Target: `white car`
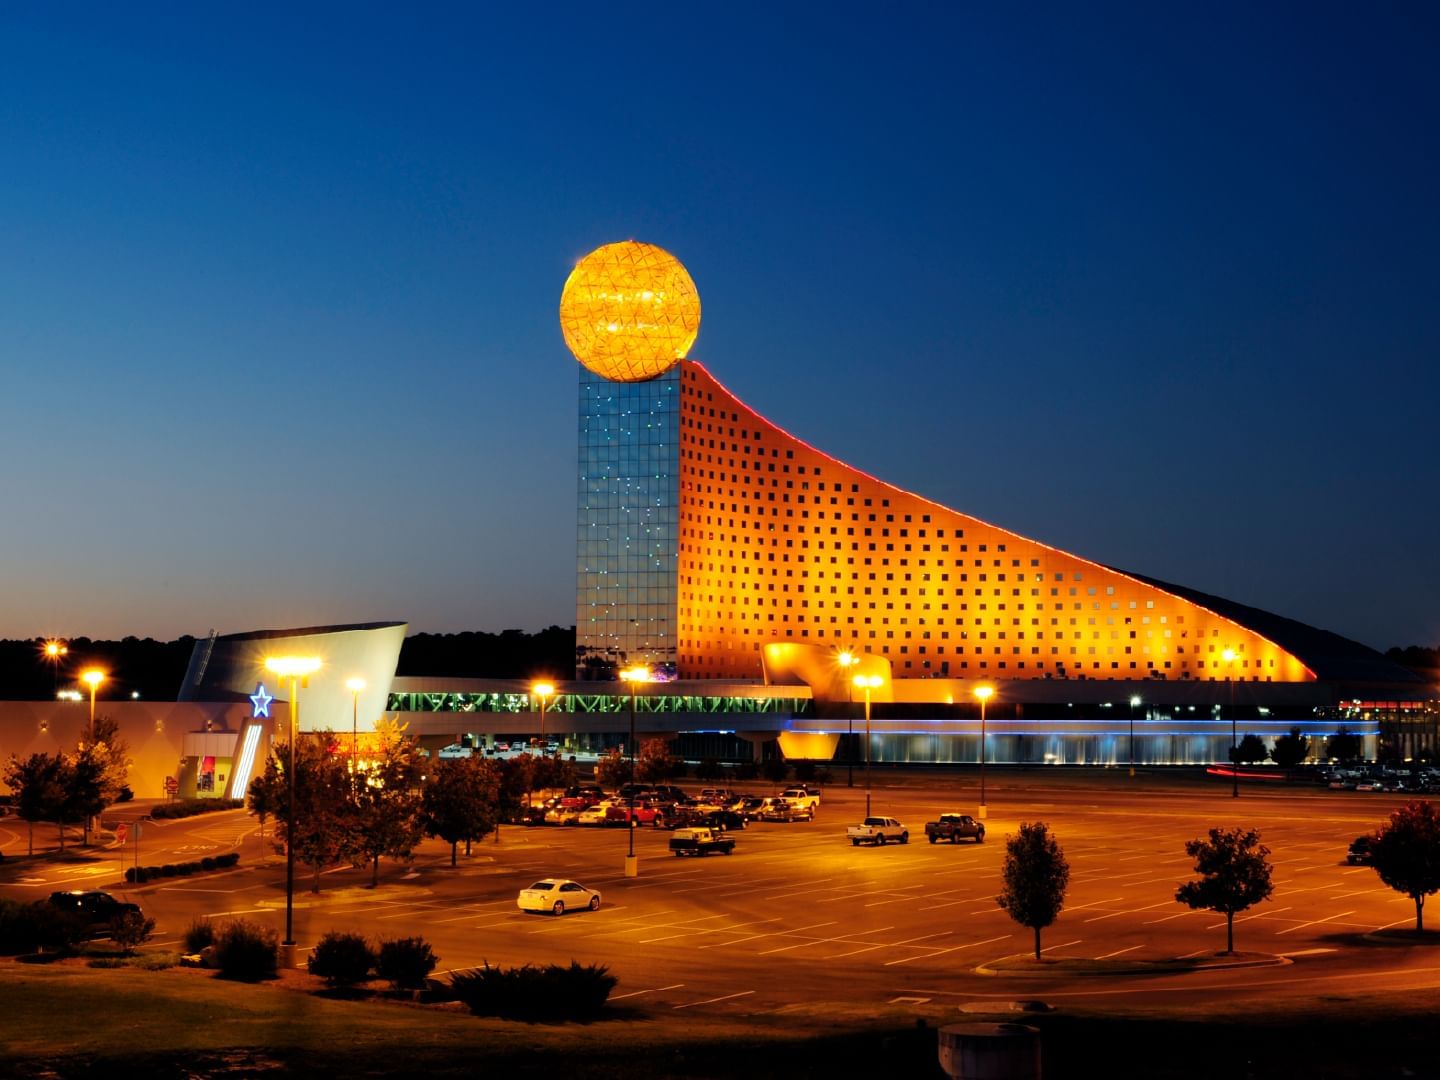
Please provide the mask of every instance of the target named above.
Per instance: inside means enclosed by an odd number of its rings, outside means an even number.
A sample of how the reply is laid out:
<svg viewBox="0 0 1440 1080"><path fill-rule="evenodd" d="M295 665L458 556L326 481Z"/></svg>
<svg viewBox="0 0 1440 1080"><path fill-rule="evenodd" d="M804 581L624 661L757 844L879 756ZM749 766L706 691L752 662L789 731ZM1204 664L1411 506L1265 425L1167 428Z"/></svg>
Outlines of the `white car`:
<svg viewBox="0 0 1440 1080"><path fill-rule="evenodd" d="M601 893L588 889L574 881L561 879L544 879L519 892L517 905L521 911L550 912L557 916L562 915L568 910L587 908L592 911L598 910L601 904Z"/></svg>
<svg viewBox="0 0 1440 1080"><path fill-rule="evenodd" d="M598 826L606 824L610 805L608 801L584 809L576 816L576 824L583 826Z"/></svg>

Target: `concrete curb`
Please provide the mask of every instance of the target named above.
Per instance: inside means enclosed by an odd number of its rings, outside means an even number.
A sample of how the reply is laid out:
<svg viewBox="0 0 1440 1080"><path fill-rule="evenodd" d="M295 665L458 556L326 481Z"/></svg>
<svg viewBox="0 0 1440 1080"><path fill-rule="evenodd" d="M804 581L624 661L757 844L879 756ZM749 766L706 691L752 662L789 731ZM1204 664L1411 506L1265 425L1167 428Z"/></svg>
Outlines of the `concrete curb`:
<svg viewBox="0 0 1440 1080"><path fill-rule="evenodd" d="M1044 977L1064 976L1073 977L1105 977L1168 974L1187 974L1204 971L1290 965L1293 960L1282 956L1268 956L1260 958L1241 960L1212 960L1189 964L1177 960L1157 961L1146 963L1131 961L1119 962L1113 968L1099 969L1091 967L1066 967L1064 960L1057 961L1054 967L1047 969L998 968L993 965L1009 958L980 965L971 970L976 974L988 976ZM1096 961L1083 961L1090 965Z"/></svg>

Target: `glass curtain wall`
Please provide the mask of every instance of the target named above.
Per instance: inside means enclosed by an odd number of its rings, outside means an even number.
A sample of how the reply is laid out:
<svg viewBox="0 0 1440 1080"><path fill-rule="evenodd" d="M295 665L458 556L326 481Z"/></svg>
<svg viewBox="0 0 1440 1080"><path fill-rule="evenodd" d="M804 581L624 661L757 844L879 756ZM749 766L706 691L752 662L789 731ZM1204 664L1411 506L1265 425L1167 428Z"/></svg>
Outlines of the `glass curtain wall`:
<svg viewBox="0 0 1440 1080"><path fill-rule="evenodd" d="M577 678L607 679L629 664L647 664L659 678L674 678L677 657L676 640L678 548L680 364L661 376L644 382L620 383L580 370L577 568Z"/></svg>

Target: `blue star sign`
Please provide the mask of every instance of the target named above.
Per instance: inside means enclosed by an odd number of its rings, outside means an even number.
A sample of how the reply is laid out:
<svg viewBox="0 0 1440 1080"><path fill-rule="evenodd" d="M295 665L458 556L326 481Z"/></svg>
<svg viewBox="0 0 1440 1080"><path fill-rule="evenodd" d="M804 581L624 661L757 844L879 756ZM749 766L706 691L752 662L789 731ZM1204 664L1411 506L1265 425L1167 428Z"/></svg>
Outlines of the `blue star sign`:
<svg viewBox="0 0 1440 1080"><path fill-rule="evenodd" d="M274 700L273 696L268 694L263 683L259 683L255 694L249 696L253 704L253 717L258 718L268 718L270 715L269 711L270 703Z"/></svg>

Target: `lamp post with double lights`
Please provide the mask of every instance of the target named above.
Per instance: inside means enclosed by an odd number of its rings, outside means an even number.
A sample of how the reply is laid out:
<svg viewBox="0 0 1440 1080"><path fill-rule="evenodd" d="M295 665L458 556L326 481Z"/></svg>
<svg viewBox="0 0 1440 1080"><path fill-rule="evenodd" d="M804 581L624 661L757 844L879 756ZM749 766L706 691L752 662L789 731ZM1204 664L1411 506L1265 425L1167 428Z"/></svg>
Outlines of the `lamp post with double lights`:
<svg viewBox="0 0 1440 1080"><path fill-rule="evenodd" d="M293 905L296 820L298 815L296 773L296 745L299 723L299 690L308 680L308 676L321 668L321 660L313 657L283 656L267 658L264 662L265 669L289 681L290 689L288 706L289 756L287 771L288 798L287 802L286 887L286 930L283 944L287 949L287 960L292 964L295 943L293 933Z"/></svg>
<svg viewBox="0 0 1440 1080"><path fill-rule="evenodd" d="M636 699L637 685L651 681L651 673L647 667L637 666L621 671L620 676L630 687L630 731L628 748L630 753L628 816L627 820L629 840L624 874L628 877L638 877L638 864L634 849L635 814L636 750Z"/></svg>
<svg viewBox="0 0 1440 1080"><path fill-rule="evenodd" d="M352 740L351 769L352 785L358 783L359 770L358 765L358 697L367 685L363 678L352 677L346 681L346 688L352 693Z"/></svg>
<svg viewBox="0 0 1440 1080"><path fill-rule="evenodd" d="M58 667L61 660L68 652L68 647L65 642L55 639L51 639L44 642L43 653L47 661L52 664L52 691L58 695Z"/></svg>
<svg viewBox="0 0 1440 1080"><path fill-rule="evenodd" d="M95 711L96 693L98 686L108 677L106 672L96 668L91 668L83 672L80 677L89 687L89 720L86 741L86 745L92 748L95 740ZM84 835L84 843L88 844L89 836L92 825L92 816L87 813L85 820Z"/></svg>
<svg viewBox="0 0 1440 1080"><path fill-rule="evenodd" d="M986 746L986 706L989 699L994 694L994 688L986 685L975 687L973 693L980 703L980 795L978 813L979 818L983 820L987 818L986 787L986 763L987 759Z"/></svg>
<svg viewBox="0 0 1440 1080"><path fill-rule="evenodd" d="M853 679L853 684L864 689L865 729L865 790L866 806L865 815L868 819L871 815L871 772L870 768L871 750L871 691L884 684L883 676L857 674Z"/></svg>
<svg viewBox="0 0 1440 1080"><path fill-rule="evenodd" d="M848 674L850 668L859 662L859 658L848 650L838 653L837 662L842 670L842 677L845 681L847 689L847 720L849 737L847 741L847 787L853 788L853 766L854 762L853 745L853 685L850 680Z"/></svg>
<svg viewBox="0 0 1440 1080"><path fill-rule="evenodd" d="M1129 775L1132 779L1135 774L1134 737L1135 710L1141 703L1141 698L1137 695L1132 695L1129 700L1130 707L1129 744Z"/></svg>
<svg viewBox="0 0 1440 1080"><path fill-rule="evenodd" d="M1228 691L1230 716L1232 723L1232 744L1230 753L1232 772L1232 798L1238 798L1238 769L1239 765L1237 720L1234 703L1233 672L1233 665L1236 658L1236 652L1232 649L1226 648L1221 655L1227 666L1226 677Z"/></svg>

